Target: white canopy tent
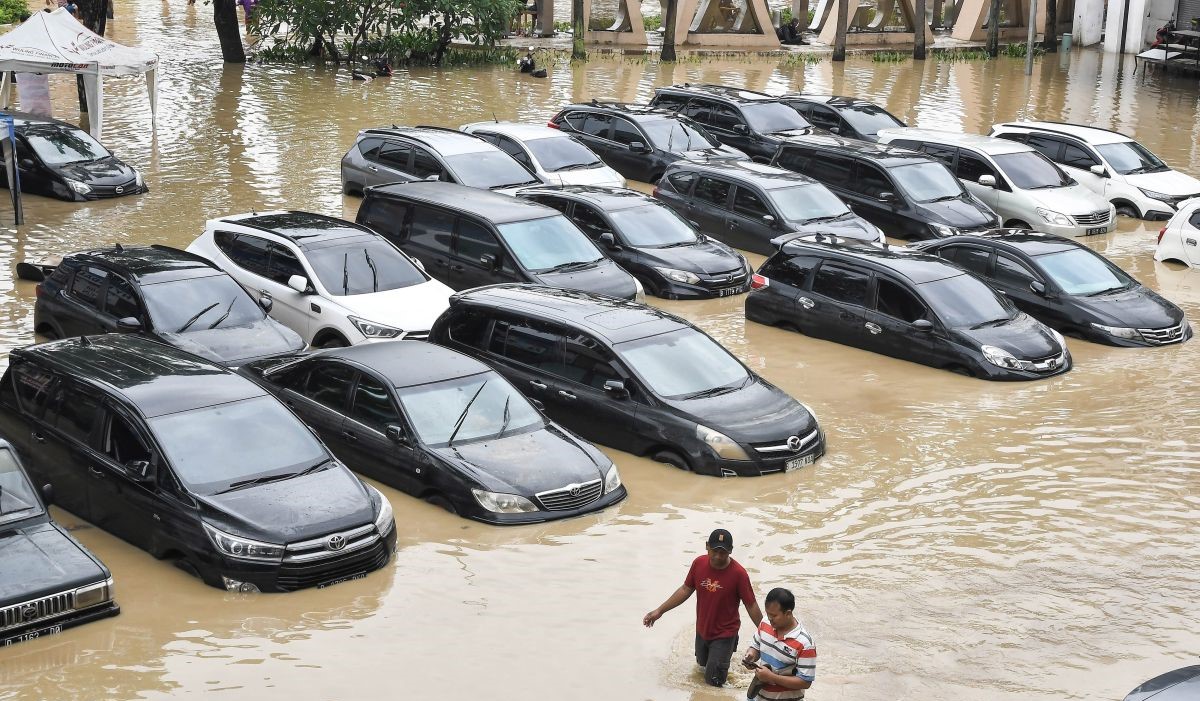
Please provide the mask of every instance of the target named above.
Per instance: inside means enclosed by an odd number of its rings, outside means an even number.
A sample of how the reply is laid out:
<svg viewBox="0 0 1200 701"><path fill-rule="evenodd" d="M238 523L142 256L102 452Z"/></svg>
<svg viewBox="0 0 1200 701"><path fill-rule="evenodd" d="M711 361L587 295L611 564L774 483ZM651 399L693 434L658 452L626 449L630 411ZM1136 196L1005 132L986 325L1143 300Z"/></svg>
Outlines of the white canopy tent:
<svg viewBox="0 0 1200 701"><path fill-rule="evenodd" d="M0 84L0 109L8 109L11 97L10 72L55 73L71 73L83 76L92 137L99 138L103 121L103 80L105 76L146 75L152 118L156 113L158 56L151 52L122 45L100 36L85 27L62 7L51 12L37 12L19 26L0 37L0 71L4 72Z"/></svg>

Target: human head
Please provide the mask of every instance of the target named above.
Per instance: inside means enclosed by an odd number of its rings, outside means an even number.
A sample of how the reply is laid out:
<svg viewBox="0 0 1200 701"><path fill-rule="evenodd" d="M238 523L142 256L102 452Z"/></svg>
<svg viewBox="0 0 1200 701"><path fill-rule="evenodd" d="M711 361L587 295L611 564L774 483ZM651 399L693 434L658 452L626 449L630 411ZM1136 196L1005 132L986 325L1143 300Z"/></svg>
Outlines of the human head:
<svg viewBox="0 0 1200 701"><path fill-rule="evenodd" d="M790 590L783 588L773 588L767 595L765 599L764 614L773 628L789 628L794 626L793 612L795 604L795 598Z"/></svg>
<svg viewBox="0 0 1200 701"><path fill-rule="evenodd" d="M726 529L714 529L707 540L706 546L711 566L715 569L723 569L728 566L733 545L732 535Z"/></svg>

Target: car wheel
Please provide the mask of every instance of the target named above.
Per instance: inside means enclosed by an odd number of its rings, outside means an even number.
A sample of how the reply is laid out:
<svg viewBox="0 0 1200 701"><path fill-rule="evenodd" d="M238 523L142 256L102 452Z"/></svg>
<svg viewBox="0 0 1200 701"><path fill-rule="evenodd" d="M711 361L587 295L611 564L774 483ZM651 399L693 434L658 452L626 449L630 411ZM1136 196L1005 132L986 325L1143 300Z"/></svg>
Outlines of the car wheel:
<svg viewBox="0 0 1200 701"><path fill-rule="evenodd" d="M425 498L426 503L441 509L451 514L457 515L458 512L451 502L443 496L439 494L431 494Z"/></svg>
<svg viewBox="0 0 1200 701"><path fill-rule="evenodd" d="M357 183L347 182L343 184L343 194L354 196L362 196L362 186L355 184Z"/></svg>
<svg viewBox="0 0 1200 701"><path fill-rule="evenodd" d="M1116 214L1119 216L1123 216L1136 219L1140 218L1140 217L1136 209L1131 205L1123 204L1116 207Z"/></svg>
<svg viewBox="0 0 1200 701"><path fill-rule="evenodd" d="M51 327L46 327L42 330L38 332L48 341L56 340L60 338L56 331Z"/></svg>
<svg viewBox="0 0 1200 701"><path fill-rule="evenodd" d="M337 348L348 347L349 343L343 338L336 335L332 335L322 340L322 341L317 347L325 349L332 348Z"/></svg>
<svg viewBox="0 0 1200 701"><path fill-rule="evenodd" d="M652 457L654 461L665 463L676 467L685 471L692 471L686 459L674 451L665 450L654 453Z"/></svg>
<svg viewBox="0 0 1200 701"><path fill-rule="evenodd" d="M945 369L951 372L969 377L976 377L975 373L968 367L955 364L946 366Z"/></svg>
<svg viewBox="0 0 1200 701"><path fill-rule="evenodd" d="M1011 220L1005 224L1005 228L1016 228L1029 230L1033 228L1028 224L1020 220Z"/></svg>

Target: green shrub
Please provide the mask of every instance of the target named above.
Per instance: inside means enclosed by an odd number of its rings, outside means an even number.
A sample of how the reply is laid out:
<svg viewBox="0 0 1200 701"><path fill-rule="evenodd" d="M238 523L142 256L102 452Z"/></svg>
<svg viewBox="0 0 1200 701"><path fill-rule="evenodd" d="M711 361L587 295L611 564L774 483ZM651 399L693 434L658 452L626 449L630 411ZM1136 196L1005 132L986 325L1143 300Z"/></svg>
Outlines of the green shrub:
<svg viewBox="0 0 1200 701"><path fill-rule="evenodd" d="M658 30L662 25L662 16L649 16L643 15L643 26L645 31L649 32Z"/></svg>
<svg viewBox="0 0 1200 701"><path fill-rule="evenodd" d="M907 61L908 55L899 52L891 51L886 51L882 52L872 53L871 60L878 63L900 62Z"/></svg>
<svg viewBox="0 0 1200 701"><path fill-rule="evenodd" d="M951 62L975 60L990 60L987 52L981 49L969 49L967 50L956 50L940 52L934 54L936 60L946 62Z"/></svg>
<svg viewBox="0 0 1200 701"><path fill-rule="evenodd" d="M30 17L28 5L25 0L0 0L0 24L9 24L23 22Z"/></svg>
<svg viewBox="0 0 1200 701"><path fill-rule="evenodd" d="M1002 53L1006 56L1024 58L1027 54L1027 44L1023 43L1017 43L1015 44L1009 44L1003 47ZM1039 43L1034 43L1033 52L1034 57L1044 56L1045 50Z"/></svg>

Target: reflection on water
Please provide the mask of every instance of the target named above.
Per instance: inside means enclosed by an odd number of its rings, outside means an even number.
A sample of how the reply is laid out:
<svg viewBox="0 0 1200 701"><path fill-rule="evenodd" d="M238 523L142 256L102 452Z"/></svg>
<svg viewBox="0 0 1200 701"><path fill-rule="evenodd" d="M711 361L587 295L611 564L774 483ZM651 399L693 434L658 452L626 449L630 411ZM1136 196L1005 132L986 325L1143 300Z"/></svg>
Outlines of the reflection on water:
<svg viewBox="0 0 1200 701"><path fill-rule="evenodd" d="M655 302L699 324L758 372L813 407L828 432L829 454L814 467L784 476L737 480L699 478L612 450L631 497L607 513L538 526L503 530L457 519L388 489L401 529L398 555L387 571L324 590L277 596L235 596L211 588L91 527L74 533L115 571L123 614L0 653L0 699L162 698L218 689L257 699L431 698L736 699L743 688L707 689L691 663L691 607L686 604L646 631L639 617L671 591L715 524L731 529L760 593L781 584L797 592L801 617L820 642L821 673L811 699L1116 699L1150 676L1187 663L1200 644L1193 603L1200 599L1195 553L1199 506L1195 344L1151 350L1114 349L1071 340L1076 370L1040 383L990 384L744 322L741 297L701 302ZM658 84L720 81L760 90L850 94L870 99L918 126L985 132L996 121L1025 118L1077 121L1129 131L1178 168L1200 173L1200 128L1194 84L1158 75L1133 79L1131 61L1087 50L1038 61L1033 78L1022 75L1023 61L970 62L785 66L771 60L710 60L673 66L611 59L551 66L549 80L532 80L506 68L444 71L413 69L364 84L324 67L222 66L207 6L118 0L113 37L157 50L164 59L160 109L154 132L140 78L107 81L105 144L144 173L152 191L145 196L77 205L27 197L27 225L17 229L0 203L0 256L11 265L119 241L186 246L211 216L290 207L353 217L360 201L340 195L338 161L361 128L394 123L452 125L492 117L543 123L567 102L598 97L645 102ZM1119 232L1087 242L1200 319L1200 273L1151 260L1158 224L1123 221ZM0 354L31 340L33 286L0 275ZM73 83L54 79L51 91L60 116L75 118Z"/></svg>

